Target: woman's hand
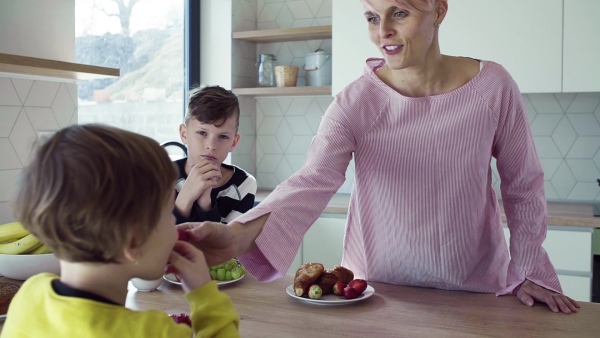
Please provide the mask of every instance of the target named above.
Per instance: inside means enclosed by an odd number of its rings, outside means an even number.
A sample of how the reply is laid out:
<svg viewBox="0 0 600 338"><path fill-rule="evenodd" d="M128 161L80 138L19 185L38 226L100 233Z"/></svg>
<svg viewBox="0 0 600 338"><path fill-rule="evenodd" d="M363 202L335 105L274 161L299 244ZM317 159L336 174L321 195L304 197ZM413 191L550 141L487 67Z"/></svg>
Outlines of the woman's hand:
<svg viewBox="0 0 600 338"><path fill-rule="evenodd" d="M213 279L210 275L209 268L202 252L189 243L182 241L177 241L169 258L169 263L165 269L165 273L174 273L181 282L183 288L186 293L196 289L211 281Z"/></svg>
<svg viewBox="0 0 600 338"><path fill-rule="evenodd" d="M536 301L546 304L553 312L575 313L580 306L576 301L564 295L552 291L542 287L529 280L525 280L521 285L517 293L517 298L524 304L528 306L533 306L535 300Z"/></svg>
<svg viewBox="0 0 600 338"><path fill-rule="evenodd" d="M203 252L210 267L224 263L238 254L236 245L236 238L235 229L228 225L216 222L203 222L201 223L184 223L177 226L178 231L183 231L186 235L186 241L192 244Z"/></svg>

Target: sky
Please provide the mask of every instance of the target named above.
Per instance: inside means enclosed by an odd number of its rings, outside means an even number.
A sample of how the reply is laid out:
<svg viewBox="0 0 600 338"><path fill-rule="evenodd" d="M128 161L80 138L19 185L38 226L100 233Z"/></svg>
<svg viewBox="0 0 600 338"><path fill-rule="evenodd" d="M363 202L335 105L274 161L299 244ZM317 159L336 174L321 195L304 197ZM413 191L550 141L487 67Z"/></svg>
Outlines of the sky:
<svg viewBox="0 0 600 338"><path fill-rule="evenodd" d="M109 17L101 11L94 7L94 2L104 7L108 13L118 13L118 7L112 0L75 0L75 33L76 37L84 35L102 35L106 33L111 33L115 34L121 32L119 20L117 17ZM183 23L183 12L184 0L142 0L134 6L130 22L130 29L132 34L137 31L152 28L164 28L177 18Z"/></svg>

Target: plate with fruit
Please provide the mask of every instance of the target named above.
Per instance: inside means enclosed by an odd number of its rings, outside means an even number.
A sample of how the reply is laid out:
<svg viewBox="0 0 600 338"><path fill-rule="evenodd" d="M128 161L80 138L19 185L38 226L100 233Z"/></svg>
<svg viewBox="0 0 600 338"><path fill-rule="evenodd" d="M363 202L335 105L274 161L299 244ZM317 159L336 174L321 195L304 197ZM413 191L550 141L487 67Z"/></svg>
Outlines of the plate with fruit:
<svg viewBox="0 0 600 338"><path fill-rule="evenodd" d="M210 267L210 273L213 280L216 280L219 286L237 282L242 279L245 275L246 271L237 259L233 258L227 262L216 266ZM169 282L174 284L181 285L181 282L179 281L174 273L171 273L163 275L163 279Z"/></svg>
<svg viewBox="0 0 600 338"><path fill-rule="evenodd" d="M299 267L294 277L294 283L286 288L286 293L291 296L303 302L320 305L343 305L363 300L372 296L375 292L374 288L367 283L364 279L355 279L352 271L342 266L336 266L332 269L325 270L323 264L319 263L306 263Z"/></svg>

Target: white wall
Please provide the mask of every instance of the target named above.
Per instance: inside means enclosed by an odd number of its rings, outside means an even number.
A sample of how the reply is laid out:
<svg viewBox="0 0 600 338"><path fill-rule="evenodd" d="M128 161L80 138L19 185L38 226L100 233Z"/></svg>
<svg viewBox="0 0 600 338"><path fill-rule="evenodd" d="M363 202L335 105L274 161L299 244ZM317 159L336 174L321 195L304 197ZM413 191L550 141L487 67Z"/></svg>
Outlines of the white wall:
<svg viewBox="0 0 600 338"><path fill-rule="evenodd" d="M232 16L228 14L232 12L232 0L203 0L201 3L201 45L200 49L201 55L201 61L200 80L201 84L218 85L228 89L231 89L232 46L231 48L232 25Z"/></svg>
<svg viewBox="0 0 600 338"><path fill-rule="evenodd" d="M13 54L71 62L75 61L75 0L0 0L0 53Z"/></svg>

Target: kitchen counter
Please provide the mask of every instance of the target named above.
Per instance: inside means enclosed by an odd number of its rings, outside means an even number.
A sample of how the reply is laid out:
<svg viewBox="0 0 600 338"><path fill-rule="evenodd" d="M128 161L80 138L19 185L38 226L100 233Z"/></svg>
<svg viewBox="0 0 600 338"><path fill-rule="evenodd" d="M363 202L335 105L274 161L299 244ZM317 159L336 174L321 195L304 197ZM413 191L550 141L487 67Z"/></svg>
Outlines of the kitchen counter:
<svg viewBox="0 0 600 338"><path fill-rule="evenodd" d="M552 202L548 202L548 224L556 226L572 226L581 227L600 228L600 217L593 217L593 203ZM335 214L347 214L350 197L350 194L335 194L326 208L323 212ZM256 201L262 201L272 190L258 190L256 196ZM500 201L501 215L503 221L506 222L502 201Z"/></svg>
<svg viewBox="0 0 600 338"><path fill-rule="evenodd" d="M370 283L376 293L370 298L350 304L339 306L309 305L291 297L285 292L285 288L292 283L293 275L268 283L259 283L252 276L248 275L238 282L220 287L231 297L241 319L240 332L242 337L355 337L454 336L467 337L496 336L531 337L535 336L552 337L596 337L600 331L600 304L583 302L578 313L569 315L550 312L545 305L537 304L530 308L523 305L513 296L496 297L492 294L486 294L397 286L380 283ZM170 313L190 313L181 287L164 282L157 291L149 293L137 292L132 287L127 295L126 307L138 310L158 309Z"/></svg>

